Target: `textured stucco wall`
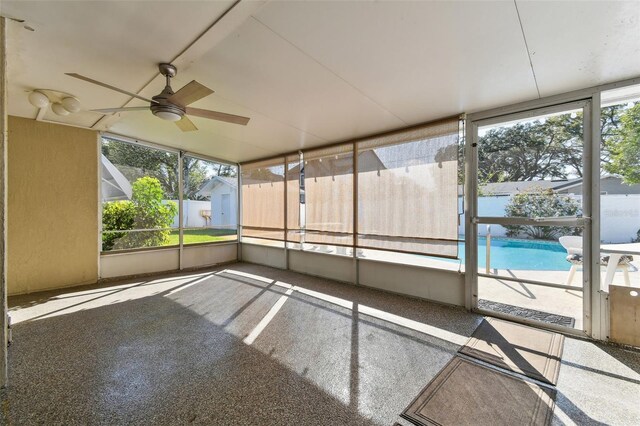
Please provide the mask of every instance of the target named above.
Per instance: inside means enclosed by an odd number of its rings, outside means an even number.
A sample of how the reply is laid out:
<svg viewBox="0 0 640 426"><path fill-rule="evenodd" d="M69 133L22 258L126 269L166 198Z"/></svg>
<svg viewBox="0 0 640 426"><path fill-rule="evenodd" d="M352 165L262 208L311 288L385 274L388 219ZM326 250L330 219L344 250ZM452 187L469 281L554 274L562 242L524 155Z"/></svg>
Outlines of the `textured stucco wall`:
<svg viewBox="0 0 640 426"><path fill-rule="evenodd" d="M39 122L25 118L9 117L8 131L8 294L17 294L96 282L98 275L98 210L97 132L72 127Z"/></svg>

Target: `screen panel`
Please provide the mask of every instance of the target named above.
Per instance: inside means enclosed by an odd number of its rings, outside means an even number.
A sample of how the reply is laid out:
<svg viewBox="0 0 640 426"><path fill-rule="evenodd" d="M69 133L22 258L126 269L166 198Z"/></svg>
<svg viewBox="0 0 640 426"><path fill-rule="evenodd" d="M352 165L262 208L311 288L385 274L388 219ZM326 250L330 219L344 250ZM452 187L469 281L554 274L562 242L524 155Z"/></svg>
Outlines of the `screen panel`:
<svg viewBox="0 0 640 426"><path fill-rule="evenodd" d="M347 144L304 152L304 194L305 234L304 239L306 243L333 245L353 245L353 197L354 193L353 178L353 144Z"/></svg>
<svg viewBox="0 0 640 426"><path fill-rule="evenodd" d="M358 142L358 226L357 245L362 248L369 248L455 258L458 254L458 142L459 138L458 119L456 118L419 128Z"/></svg>
<svg viewBox="0 0 640 426"><path fill-rule="evenodd" d="M184 154L183 159L183 245L237 240L237 195L238 187L237 166L224 164Z"/></svg>
<svg viewBox="0 0 640 426"><path fill-rule="evenodd" d="M247 237L278 240L284 240L284 193L285 189L284 172L284 157L275 159L243 164L241 168L242 202L242 236Z"/></svg>
<svg viewBox="0 0 640 426"><path fill-rule="evenodd" d="M101 149L102 153L101 158L102 232L101 239L103 252L121 250L144 249L155 247L178 245L178 169L179 159L177 153L145 146L103 136Z"/></svg>
<svg viewBox="0 0 640 426"><path fill-rule="evenodd" d="M286 192L287 190L287 241L297 243L301 242L301 231L304 218L302 215L305 210L301 208L302 198L304 195L303 183L301 182L301 178L304 174L303 165L300 160L300 154L296 154L287 156Z"/></svg>

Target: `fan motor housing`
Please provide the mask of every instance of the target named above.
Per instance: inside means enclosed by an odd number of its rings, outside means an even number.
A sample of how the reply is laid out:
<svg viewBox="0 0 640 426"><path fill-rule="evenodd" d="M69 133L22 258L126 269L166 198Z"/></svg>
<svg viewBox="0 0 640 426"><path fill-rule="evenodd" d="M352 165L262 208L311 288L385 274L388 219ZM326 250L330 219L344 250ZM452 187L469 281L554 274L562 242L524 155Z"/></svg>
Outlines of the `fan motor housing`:
<svg viewBox="0 0 640 426"><path fill-rule="evenodd" d="M170 113L177 114L182 117L186 113L184 109L176 105L169 103L165 100L164 102L152 103L150 107L151 110L154 115L158 115L159 112L166 112ZM157 96L152 99L156 100Z"/></svg>
<svg viewBox="0 0 640 426"><path fill-rule="evenodd" d="M153 114L157 116L159 112L163 112L175 114L179 115L181 118L187 111L182 107L176 104L169 102L168 98L175 93L168 84L161 93L157 95L152 98L155 102L150 105L150 108Z"/></svg>

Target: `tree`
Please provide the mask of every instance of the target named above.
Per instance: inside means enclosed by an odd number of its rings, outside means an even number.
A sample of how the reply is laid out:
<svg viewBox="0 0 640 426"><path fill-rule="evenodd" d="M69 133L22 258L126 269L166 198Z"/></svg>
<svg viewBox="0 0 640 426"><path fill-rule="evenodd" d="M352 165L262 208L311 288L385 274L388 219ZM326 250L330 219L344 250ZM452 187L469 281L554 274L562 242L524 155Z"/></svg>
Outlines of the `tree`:
<svg viewBox="0 0 640 426"><path fill-rule="evenodd" d="M622 177L624 183L631 185L640 183L640 103L636 103L635 105L628 109L622 114L618 133L611 137L609 142L611 154L609 163L605 165L604 169L610 173L618 175Z"/></svg>
<svg viewBox="0 0 640 426"><path fill-rule="evenodd" d="M163 190L158 179L150 177L143 177L136 180L132 186L132 201L119 201L103 203L103 231L116 231L136 230L132 232L105 233L103 237L103 250L161 246L168 241L170 230L165 228L170 228L178 211L176 203L170 201L163 204Z"/></svg>
<svg viewBox="0 0 640 426"><path fill-rule="evenodd" d="M217 163L216 172L216 176L233 177L235 177L237 173L236 172L236 168L230 165L219 163Z"/></svg>
<svg viewBox="0 0 640 426"><path fill-rule="evenodd" d="M528 218L541 217L576 216L581 214L580 204L573 198L567 195L556 193L552 190L537 187L520 193L513 196L505 208L505 213L507 217L524 217ZM581 228L553 226L507 225L507 236L512 237L525 236L536 239L543 239L547 240L556 239L564 235L580 235Z"/></svg>
<svg viewBox="0 0 640 426"><path fill-rule="evenodd" d="M119 141L104 139L102 146L102 152L112 163L116 164L118 168L129 181L133 182L141 177L148 176L156 178L160 183L167 199L177 199L179 194L178 187L178 158L177 154ZM236 170L233 166L205 161L194 157L183 156L183 165L184 199L198 200L203 198L195 195L210 176L236 176Z"/></svg>
<svg viewBox="0 0 640 426"><path fill-rule="evenodd" d="M206 198L195 195L199 189L200 189L207 179L207 171L201 160L190 157L183 157L183 180L185 189L184 190L183 196L185 200L203 200Z"/></svg>
<svg viewBox="0 0 640 426"><path fill-rule="evenodd" d="M480 182L527 181L552 178L567 178L568 173L563 158L569 150L566 137L553 126L541 121L533 121L492 129L479 140L478 147L478 175Z"/></svg>
<svg viewBox="0 0 640 426"><path fill-rule="evenodd" d="M134 182L139 178L146 176L154 177L160 182L165 194L166 198L175 199L178 197L178 190L177 167L178 158L177 154L155 149L150 149L146 147L129 143L105 139L102 145L102 152L118 169L130 182Z"/></svg>
<svg viewBox="0 0 640 426"><path fill-rule="evenodd" d="M577 112L570 114L564 114L558 115L548 118L545 122L546 125L551 127L553 132L556 133L564 146L564 151L560 153L560 159L566 166L571 168L571 174L579 177L583 177L583 112ZM618 134L622 117L627 107L625 104L617 104L601 108L601 121L600 125L601 143L600 161L604 165L610 162L611 146Z"/></svg>
<svg viewBox="0 0 640 426"><path fill-rule="evenodd" d="M571 176L583 177L583 112L577 112L558 115L535 121L521 123L511 126L504 126L491 130L480 139L478 144L479 174L479 181L483 183L509 181L528 181L542 179L565 179ZM601 160L604 166L611 162L611 152L619 136L622 117L626 115L627 106L618 104L602 108L600 129L602 137Z"/></svg>
<svg viewBox="0 0 640 426"><path fill-rule="evenodd" d="M602 142L601 149L601 163L604 165L609 164L612 147L615 143L615 141L618 136L621 123L621 118L628 106L625 104L618 104L601 108L601 124L600 129Z"/></svg>

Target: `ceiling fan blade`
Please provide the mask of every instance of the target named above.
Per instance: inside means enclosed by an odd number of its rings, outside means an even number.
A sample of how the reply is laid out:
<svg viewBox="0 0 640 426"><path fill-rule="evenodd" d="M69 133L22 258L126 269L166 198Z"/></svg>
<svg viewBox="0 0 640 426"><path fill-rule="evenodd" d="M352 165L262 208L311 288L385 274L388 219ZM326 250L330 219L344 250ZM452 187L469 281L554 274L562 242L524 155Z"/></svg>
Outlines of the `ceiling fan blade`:
<svg viewBox="0 0 640 426"><path fill-rule="evenodd" d="M116 87L105 83L100 82L84 76L74 73L66 73L66 75L85 81L107 88L127 95L133 97L137 98L150 103L156 103L156 101L153 101L142 96L136 94Z"/></svg>
<svg viewBox="0 0 640 426"><path fill-rule="evenodd" d="M175 121L175 124L184 132L186 132L198 130L194 123L187 117L183 116L181 120Z"/></svg>
<svg viewBox="0 0 640 426"><path fill-rule="evenodd" d="M185 112L189 115L221 121L227 122L235 124L245 125L249 122L250 118L236 115L213 111L195 108L187 107Z"/></svg>
<svg viewBox="0 0 640 426"><path fill-rule="evenodd" d="M190 104L211 94L215 92L194 80L180 89L167 99L170 102L185 107Z"/></svg>
<svg viewBox="0 0 640 426"><path fill-rule="evenodd" d="M90 111L95 112L106 114L110 113L119 112L134 111L149 110L149 106L144 106L146 107L131 107L115 108L95 109Z"/></svg>

